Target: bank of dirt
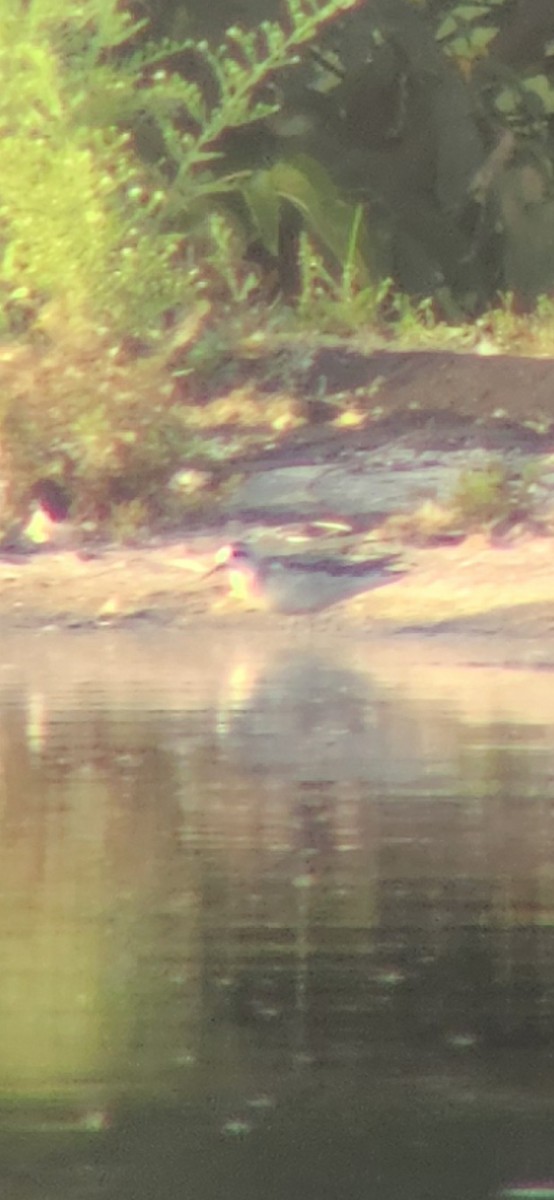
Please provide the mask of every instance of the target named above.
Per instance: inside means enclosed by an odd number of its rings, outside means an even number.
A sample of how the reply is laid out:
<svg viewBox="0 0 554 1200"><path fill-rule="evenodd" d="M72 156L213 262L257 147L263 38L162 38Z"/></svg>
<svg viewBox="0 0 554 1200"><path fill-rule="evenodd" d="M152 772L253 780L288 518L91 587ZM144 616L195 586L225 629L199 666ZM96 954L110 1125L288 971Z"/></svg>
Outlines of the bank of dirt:
<svg viewBox="0 0 554 1200"><path fill-rule="evenodd" d="M238 467L237 485L227 493L224 505L204 530L192 526L177 537L145 540L134 546L46 550L30 555L7 553L0 559L0 623L3 630L54 627L62 629L121 627L196 629L199 637L213 629L275 630L293 638L307 630L381 637L423 636L460 642L470 637L485 645L512 646L542 662L554 661L554 539L548 521L521 521L516 528L472 532L456 538L419 539L400 533L390 541L390 519L398 513L403 517L449 488L463 464L478 465L492 453L524 470L536 463L541 476L537 517L554 510L554 473L548 465L554 442L554 369L552 361L469 355L367 355L326 350L311 372L294 381L293 392L305 395L313 388L316 370L320 396L322 374L329 394L342 390L365 415L354 429L334 428L330 422L282 440ZM288 549L329 550L360 559L364 550L399 552L399 569L375 589L318 613L293 617L250 610L227 597L224 573L209 573L217 548L231 537L252 538L263 547L266 534L271 553L275 539ZM377 374L381 380L377 407L363 401L363 387L371 388Z"/></svg>
<svg viewBox="0 0 554 1200"><path fill-rule="evenodd" d="M71 630L116 628L193 630L200 640L222 633L284 635L293 640L308 632L311 636L343 634L368 638L424 638L456 643L469 654L468 641L474 639L484 648L509 660L519 657L544 665L554 660L554 539L523 536L514 544L494 545L483 535L472 536L458 545L411 549L404 573L395 574L382 586L318 613L294 616L251 609L228 595L223 573L208 574L219 539L214 531L191 542L176 541L130 549L107 548L90 557L71 551L51 551L0 563L0 622L3 632L50 628Z"/></svg>

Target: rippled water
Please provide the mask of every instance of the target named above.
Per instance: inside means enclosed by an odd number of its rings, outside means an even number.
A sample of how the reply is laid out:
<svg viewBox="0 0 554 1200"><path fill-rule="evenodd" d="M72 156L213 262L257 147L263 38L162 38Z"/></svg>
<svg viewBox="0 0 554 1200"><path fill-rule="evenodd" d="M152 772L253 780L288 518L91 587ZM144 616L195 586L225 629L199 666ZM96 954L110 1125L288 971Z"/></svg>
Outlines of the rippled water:
<svg viewBox="0 0 554 1200"><path fill-rule="evenodd" d="M424 644L390 646L293 634L287 638L103 631L92 634L38 634L0 644L0 1195L21 1200L178 1200L408 1200L470 1200L554 1176L554 691L549 673L465 666Z"/></svg>

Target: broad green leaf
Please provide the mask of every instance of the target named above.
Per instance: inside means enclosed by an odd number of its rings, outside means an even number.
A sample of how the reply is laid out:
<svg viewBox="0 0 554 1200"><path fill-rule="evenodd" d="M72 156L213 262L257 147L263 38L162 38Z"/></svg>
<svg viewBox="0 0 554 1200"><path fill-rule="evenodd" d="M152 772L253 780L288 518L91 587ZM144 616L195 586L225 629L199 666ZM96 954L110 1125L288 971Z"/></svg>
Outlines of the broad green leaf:
<svg viewBox="0 0 554 1200"><path fill-rule="evenodd" d="M435 35L437 41L441 41L463 31L468 32L462 28L481 18L490 16L488 7L480 5L460 5L445 17L439 25ZM491 37L498 31L494 30ZM488 27L479 27L483 29L488 29Z"/></svg>
<svg viewBox="0 0 554 1200"><path fill-rule="evenodd" d="M314 160L302 155L290 160L277 162L268 173L277 194L288 201L301 212L307 225L342 267L349 255L351 233L357 210L341 198L337 188L325 170ZM365 254L358 252L356 258L356 266L362 278L367 278L367 260Z"/></svg>
<svg viewBox="0 0 554 1200"><path fill-rule="evenodd" d="M248 206L253 220L264 245L272 255L277 256L279 249L279 225L280 199L271 170L265 170L256 172L242 184L241 190Z"/></svg>
<svg viewBox="0 0 554 1200"><path fill-rule="evenodd" d="M458 23L451 14L442 21L437 30L435 36L438 41L446 39L456 33L458 29Z"/></svg>
<svg viewBox="0 0 554 1200"><path fill-rule="evenodd" d="M455 58L463 60L472 58L472 45L470 35L456 37L449 45L449 51Z"/></svg>
<svg viewBox="0 0 554 1200"><path fill-rule="evenodd" d="M489 12L487 5L459 5L453 11L452 16L460 22L471 22L481 17L487 17Z"/></svg>
<svg viewBox="0 0 554 1200"><path fill-rule="evenodd" d="M510 114L516 112L520 104L520 98L516 90L512 88L505 88L496 95L494 103L498 111L506 114Z"/></svg>
<svg viewBox="0 0 554 1200"><path fill-rule="evenodd" d="M545 112L551 115L554 111L554 89L547 78L544 74L540 74L534 77L526 79L523 84L524 88L538 97L543 103Z"/></svg>
<svg viewBox="0 0 554 1200"><path fill-rule="evenodd" d="M469 38L470 43L473 49L484 49L496 36L499 29L491 26L480 26L471 31Z"/></svg>

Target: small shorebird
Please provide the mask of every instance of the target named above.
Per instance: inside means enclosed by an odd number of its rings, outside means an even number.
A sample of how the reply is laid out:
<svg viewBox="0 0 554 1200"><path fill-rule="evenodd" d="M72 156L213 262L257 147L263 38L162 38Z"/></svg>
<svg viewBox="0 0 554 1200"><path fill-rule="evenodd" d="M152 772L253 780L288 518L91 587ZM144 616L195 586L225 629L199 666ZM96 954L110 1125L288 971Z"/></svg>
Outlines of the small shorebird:
<svg viewBox="0 0 554 1200"><path fill-rule="evenodd" d="M362 563L350 564L335 560L302 560L275 557L259 558L245 543L238 541L225 546L217 553L215 570L222 567L226 570L231 596L253 607L284 613L303 613L319 611L350 597L389 583L399 571L387 573L393 563L397 564L399 556L395 554L385 555Z"/></svg>

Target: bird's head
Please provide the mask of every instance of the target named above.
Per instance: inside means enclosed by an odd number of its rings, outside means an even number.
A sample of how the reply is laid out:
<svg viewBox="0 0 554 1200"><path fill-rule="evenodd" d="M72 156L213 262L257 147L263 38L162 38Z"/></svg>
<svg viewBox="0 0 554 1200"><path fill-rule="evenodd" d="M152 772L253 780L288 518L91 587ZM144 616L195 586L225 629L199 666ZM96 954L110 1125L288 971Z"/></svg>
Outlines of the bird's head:
<svg viewBox="0 0 554 1200"><path fill-rule="evenodd" d="M243 601L251 601L259 595L260 587L260 578L259 565L254 556L243 541L235 541L225 545L215 554L215 564L211 571L226 569L230 593L234 597Z"/></svg>

